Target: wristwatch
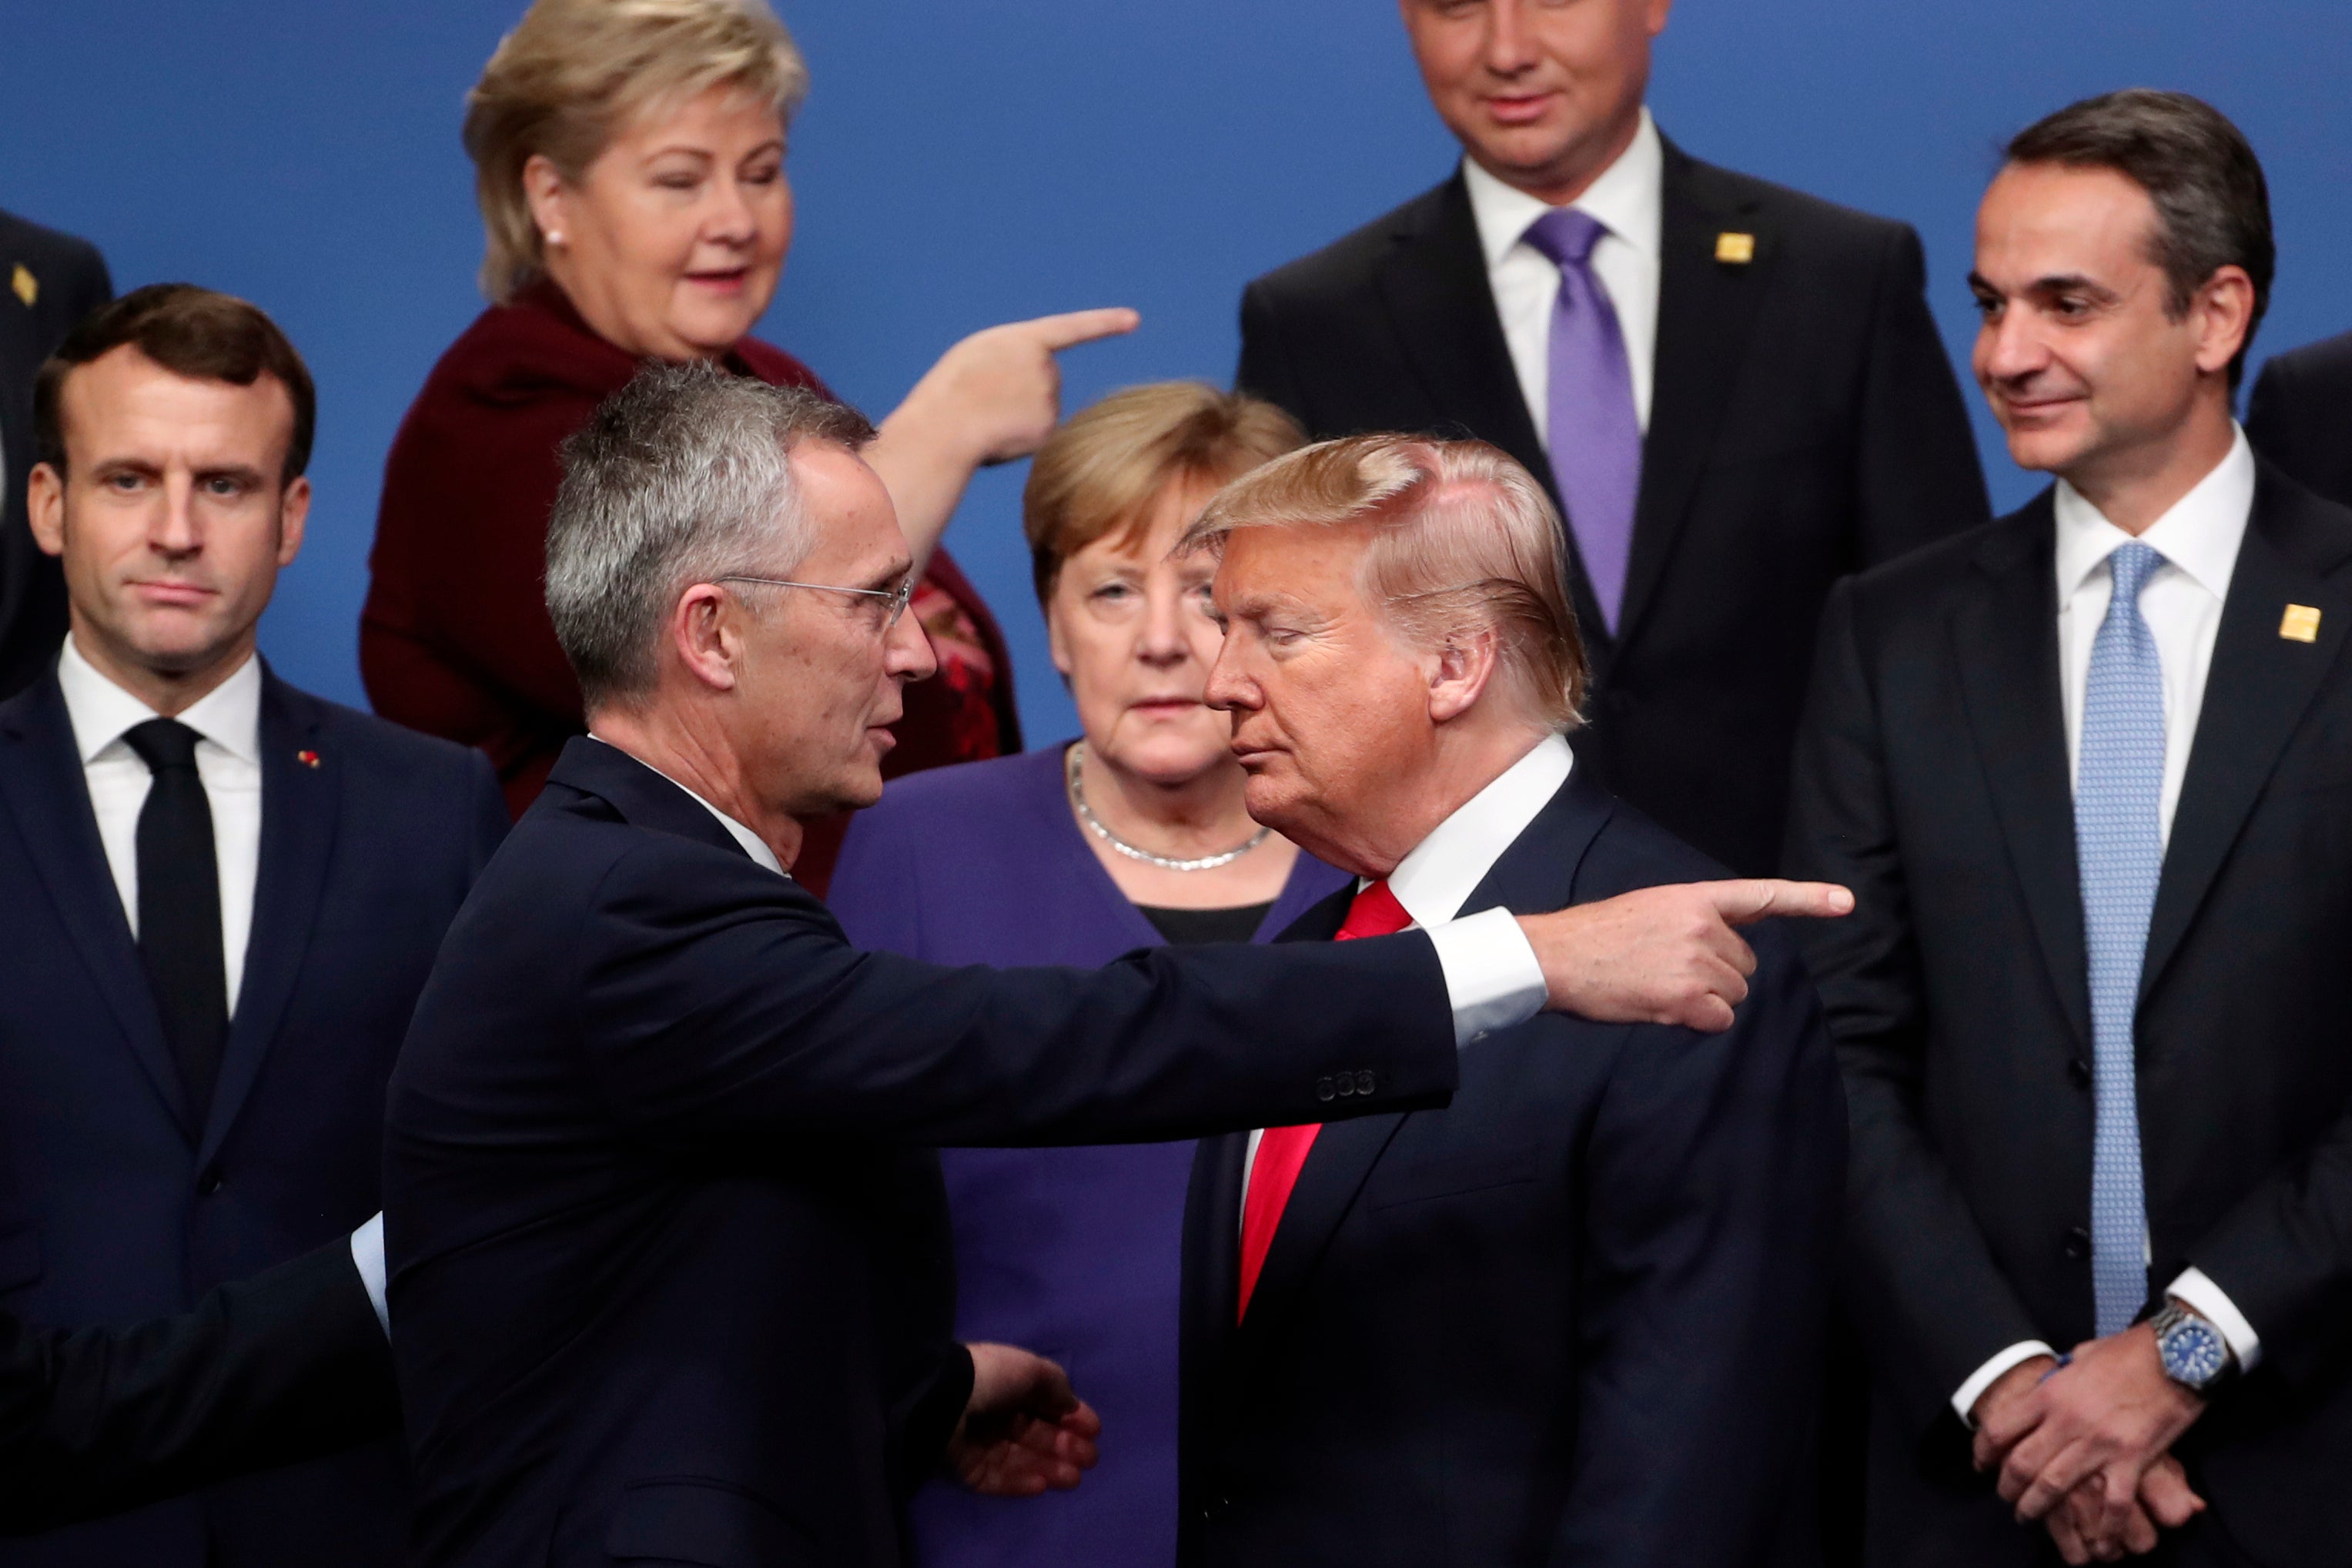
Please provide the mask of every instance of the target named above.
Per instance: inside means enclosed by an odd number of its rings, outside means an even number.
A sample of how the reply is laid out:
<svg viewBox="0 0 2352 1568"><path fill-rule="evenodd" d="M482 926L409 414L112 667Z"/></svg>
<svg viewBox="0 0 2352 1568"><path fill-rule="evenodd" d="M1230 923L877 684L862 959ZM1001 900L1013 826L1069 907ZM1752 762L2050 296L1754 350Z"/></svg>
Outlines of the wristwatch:
<svg viewBox="0 0 2352 1568"><path fill-rule="evenodd" d="M2151 1320L2162 1369L2168 1378L2201 1396L2210 1394L2234 1366L2234 1357L2218 1326L2176 1300L2168 1300Z"/></svg>

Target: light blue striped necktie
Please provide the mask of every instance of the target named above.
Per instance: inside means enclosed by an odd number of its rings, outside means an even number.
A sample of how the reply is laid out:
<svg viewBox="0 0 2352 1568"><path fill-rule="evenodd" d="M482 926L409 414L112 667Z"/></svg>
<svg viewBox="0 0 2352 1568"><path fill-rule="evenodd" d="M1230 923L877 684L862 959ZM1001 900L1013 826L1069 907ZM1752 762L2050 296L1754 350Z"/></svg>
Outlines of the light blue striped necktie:
<svg viewBox="0 0 2352 1568"><path fill-rule="evenodd" d="M2147 1295L2146 1208L2136 1093L2135 1018L2147 937L2164 852L2158 816L2166 761L2164 699L2158 653L2138 604L2141 590L2164 559L2151 546L2133 539L2109 556L2114 594L2092 649L2083 714L2074 807L2094 1039L2095 1115L2091 1207L2096 1333L2104 1337L2131 1325Z"/></svg>

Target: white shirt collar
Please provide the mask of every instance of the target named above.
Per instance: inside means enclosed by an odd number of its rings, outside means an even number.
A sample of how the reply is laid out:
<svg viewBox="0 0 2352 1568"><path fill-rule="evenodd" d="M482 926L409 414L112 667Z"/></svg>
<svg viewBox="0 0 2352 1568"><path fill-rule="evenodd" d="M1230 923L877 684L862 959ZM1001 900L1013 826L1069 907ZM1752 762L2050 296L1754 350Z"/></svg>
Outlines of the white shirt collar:
<svg viewBox="0 0 2352 1568"><path fill-rule="evenodd" d="M1452 921L1503 854L1549 802L1570 776L1573 763L1571 748L1564 737L1549 735L1442 822L1403 859L1387 879L1391 890L1417 924L1425 928Z"/></svg>
<svg viewBox="0 0 2352 1568"><path fill-rule="evenodd" d="M2257 467L2245 434L2238 427L2229 455L2138 538L2218 599L2225 601L2254 497ZM2055 486L2057 587L2061 602L2067 601L2115 550L2133 537L2110 522L2063 477Z"/></svg>
<svg viewBox="0 0 2352 1568"><path fill-rule="evenodd" d="M1595 218L1615 237L1654 259L1661 248L1664 158L1662 139L1645 106L1635 135L1624 152L1569 205ZM1508 184L1466 156L1461 165L1485 259L1490 271L1521 241L1530 225L1552 209L1548 204Z"/></svg>
<svg viewBox="0 0 2352 1568"><path fill-rule="evenodd" d="M780 875L788 875L772 849L750 828L718 808L697 792L665 772L630 753L625 753L671 783L709 812L755 862ZM608 746L613 744L592 733L588 737Z"/></svg>
<svg viewBox="0 0 2352 1568"><path fill-rule="evenodd" d="M69 632L61 650L58 675L80 758L86 766L135 726L160 716L150 706L107 677L82 655ZM205 738L247 764L258 765L261 667L257 655L250 655L219 685L175 717Z"/></svg>

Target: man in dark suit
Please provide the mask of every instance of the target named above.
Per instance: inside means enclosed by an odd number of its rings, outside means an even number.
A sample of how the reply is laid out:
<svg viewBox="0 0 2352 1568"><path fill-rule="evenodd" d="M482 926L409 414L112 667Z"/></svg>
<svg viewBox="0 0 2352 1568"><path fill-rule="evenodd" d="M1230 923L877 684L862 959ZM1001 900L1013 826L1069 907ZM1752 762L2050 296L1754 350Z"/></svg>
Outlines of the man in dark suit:
<svg viewBox="0 0 2352 1568"><path fill-rule="evenodd" d="M591 736L574 741L453 927L400 1058L389 1108L385 1175L394 1351L417 1475L419 1563L576 1566L633 1557L741 1565L896 1563L904 1490L942 1459L988 1490L1073 1484L1092 1443L1056 1373L1024 1352L948 1343L935 1161L907 1145L1168 1138L1249 1124L1407 1109L1442 1102L1455 1085L1457 1049L1549 1003L1604 1017L1675 1017L1726 1028L1752 960L1719 913L1843 907L1842 894L1762 883L1656 890L1541 917L1494 909L1430 932L1354 945L1147 950L1098 971L950 969L850 948L827 910L788 877L807 820L875 801L901 685L935 667L919 624L904 618L913 564L882 484L856 455L871 427L821 398L688 366L647 369L571 442L549 541L549 610L587 697Z"/></svg>
<svg viewBox="0 0 2352 1568"><path fill-rule="evenodd" d="M1744 875L1776 869L1789 759L1819 607L1837 577L1985 520L1989 506L1958 389L1922 297L1923 252L1913 230L1696 161L1662 138L1643 106L1652 37L1665 26L1668 0L1402 0L1403 18L1433 105L1465 152L1454 176L1391 214L1249 286L1242 305L1241 388L1281 403L1318 437L1385 429L1469 434L1501 446L1545 483L1566 517L1578 622L1592 664L1591 711L1577 751L1599 782Z"/></svg>
<svg viewBox="0 0 2352 1568"><path fill-rule="evenodd" d="M2257 379L2249 401L2245 429L2256 450L2305 486L2338 504L2352 505L2352 331L2270 357Z"/></svg>
<svg viewBox="0 0 2352 1568"><path fill-rule="evenodd" d="M292 1261L214 1290L192 1312L122 1328L42 1329L0 1313L0 1536L32 1533L132 1508L218 1481L332 1453L398 1432L399 1415L388 1345L373 1290L381 1292L380 1223L371 1220L364 1236L329 1243ZM373 1247L379 1283L371 1288L353 1252Z"/></svg>
<svg viewBox="0 0 2352 1568"><path fill-rule="evenodd" d="M447 925L503 830L494 782L478 755L320 701L277 680L255 653L256 623L302 538L314 399L299 355L252 306L183 284L139 289L83 320L41 373L29 513L36 539L64 564L72 627L41 680L0 708L0 883L18 893L0 906L0 1142L12 1170L0 1193L0 1308L65 1328L123 1322L187 1310L206 1291L344 1236L377 1209L383 1089L413 1004ZM383 1444L0 1551L0 1563L232 1564L394 1562L404 1526L397 1447Z"/></svg>
<svg viewBox="0 0 2352 1568"><path fill-rule="evenodd" d="M1189 1568L1291 1564L1818 1563L1810 1439L1843 1186L1843 1098L1818 1008L1791 944L1778 931L1756 942L1759 967L1727 1034L1546 1015L1470 1046L1451 1105L1203 1140L1188 1202L1184 1257L1181 1560ZM1282 941L1347 940L1488 909L1568 906L1709 874L1710 863L1608 795L1569 746L1583 676L1555 512L1526 470L1487 444L1375 435L1339 441L1279 460L1226 488L1194 526L1189 542L1223 549L1213 592L1227 634L1206 695L1233 713L1252 814L1362 881L1305 915Z"/></svg>
<svg viewBox="0 0 2352 1568"><path fill-rule="evenodd" d="M2318 1568L2351 1540L2352 1072L2342 993L2352 934L2352 513L2311 495L2255 455L2230 417L2231 390L2269 292L2273 249L2260 165L2233 126L2195 99L2135 89L2071 106L2017 136L1979 210L1973 285L1983 310L1975 369L2019 463L2058 482L2017 515L1841 585L1828 609L1793 797L1790 863L1852 883L1860 912L1839 929L1807 932L1851 1102L1851 1311L1875 1372L1867 1551L1874 1563L2022 1563L2157 1549L2170 1563Z"/></svg>
<svg viewBox="0 0 2352 1568"><path fill-rule="evenodd" d="M67 627L66 594L58 563L36 546L26 521L27 476L35 460L32 406L37 371L77 321L112 297L110 278L100 254L86 242L0 210L0 700L13 695L33 682L47 666Z"/></svg>

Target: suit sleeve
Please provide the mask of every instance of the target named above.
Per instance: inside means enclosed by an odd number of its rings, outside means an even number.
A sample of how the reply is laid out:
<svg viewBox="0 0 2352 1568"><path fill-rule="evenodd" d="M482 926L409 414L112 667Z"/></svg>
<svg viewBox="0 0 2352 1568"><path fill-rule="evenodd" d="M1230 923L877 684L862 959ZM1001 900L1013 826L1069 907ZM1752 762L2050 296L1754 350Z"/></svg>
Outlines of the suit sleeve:
<svg viewBox="0 0 2352 1568"><path fill-rule="evenodd" d="M399 1416L389 1348L343 1239L299 1260L213 1292L191 1313L125 1329L43 1330L0 1318L0 1533L27 1533L142 1504L238 1474L328 1453L398 1431Z"/></svg>
<svg viewBox="0 0 2352 1568"><path fill-rule="evenodd" d="M1267 401L1284 409L1312 434L1317 428L1275 321L1274 304L1262 279L1245 287L1240 310L1242 348L1234 382L1238 392Z"/></svg>
<svg viewBox="0 0 2352 1568"><path fill-rule="evenodd" d="M1788 853L1790 874L1843 883L1856 894L1856 913L1843 921L1813 922L1802 936L1841 1063L1847 1100L1851 1152L1846 1202L1850 1312L1872 1351L1873 1366L1923 1437L1949 1414L1952 1396L1992 1354L2041 1333L1992 1257L1990 1246L1927 1132L1921 1106L1926 1046L1925 1001L1897 832L1882 761L1878 713L1861 653L1855 585L1850 579L1834 589L1824 613L1813 684L1797 746Z"/></svg>
<svg viewBox="0 0 2352 1568"><path fill-rule="evenodd" d="M1587 1191L1576 1317L1579 1375L1570 1490L1560 1513L1550 1560L1568 1568L1679 1568L1689 1563L1805 1560L1811 1542L1811 1414L1819 1399L1823 1334L1837 1249L1844 1119L1836 1066L1809 982L1784 932L1759 935L1763 967L1730 1032L1715 1037L1655 1027L1635 1030L1620 1051L1582 1162Z"/></svg>
<svg viewBox="0 0 2352 1568"><path fill-rule="evenodd" d="M1905 225L1895 234L1882 265L1865 383L1862 393L1856 451L1861 567L1874 565L1990 520L1990 507L1975 441L1957 380L1924 296L1926 275L1923 251L1916 232Z"/></svg>
<svg viewBox="0 0 2352 1568"><path fill-rule="evenodd" d="M467 759L463 786L467 816L471 825L467 853L467 882L478 877L508 832L512 822L495 770L485 754L473 750Z"/></svg>
<svg viewBox="0 0 2352 1568"><path fill-rule="evenodd" d="M712 852L684 873L675 852L655 844L623 856L583 913L571 946L578 975L570 992L590 1078L618 1122L665 1145L772 1151L779 1137L864 1136L936 1146L1160 1141L1239 1126L1307 1122L1444 1103L1457 1071L1452 1006L1433 945L1421 933L1347 944L1139 950L1099 969L949 967L852 948L813 897L740 857Z"/></svg>

